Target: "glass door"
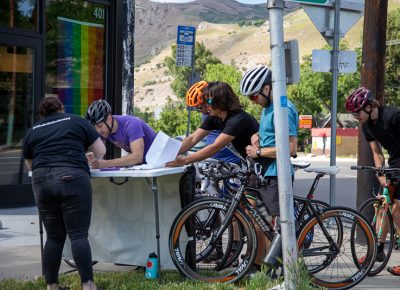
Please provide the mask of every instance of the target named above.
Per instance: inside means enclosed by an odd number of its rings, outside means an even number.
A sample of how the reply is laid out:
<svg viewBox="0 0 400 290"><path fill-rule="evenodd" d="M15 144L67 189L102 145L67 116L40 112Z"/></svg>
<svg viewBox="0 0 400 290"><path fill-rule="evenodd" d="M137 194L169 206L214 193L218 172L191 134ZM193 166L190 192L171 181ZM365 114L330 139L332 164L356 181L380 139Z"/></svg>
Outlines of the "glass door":
<svg viewBox="0 0 400 290"><path fill-rule="evenodd" d="M42 64L41 60L42 56L42 41L43 40L0 33L0 193L4 193L5 190L13 190L13 194L16 194L16 187L23 185L31 185L22 156L22 151L23 139L27 131L32 125L34 118L34 111L35 105L42 97L42 89L43 77L41 73Z"/></svg>

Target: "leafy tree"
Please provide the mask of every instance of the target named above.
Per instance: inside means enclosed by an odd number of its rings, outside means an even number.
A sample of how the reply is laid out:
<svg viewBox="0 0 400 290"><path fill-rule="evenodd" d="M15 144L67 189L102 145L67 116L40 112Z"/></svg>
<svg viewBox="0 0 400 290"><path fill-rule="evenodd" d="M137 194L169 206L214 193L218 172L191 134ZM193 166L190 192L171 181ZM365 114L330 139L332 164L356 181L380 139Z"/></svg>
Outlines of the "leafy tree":
<svg viewBox="0 0 400 290"><path fill-rule="evenodd" d="M148 121L149 125L157 132L161 130L170 136L177 136L186 134L188 113L185 104L182 102L173 102L169 97L167 103L163 108L162 112L160 114L159 119L151 118ZM190 132L192 132L200 126L201 122L201 113L192 110L190 121Z"/></svg>
<svg viewBox="0 0 400 290"><path fill-rule="evenodd" d="M301 66L300 71L301 79L299 84L291 85L288 90L288 94L290 98L296 106L300 114L309 114L315 116L321 113L324 114L329 114L331 107L331 97L332 75L331 73L317 73L312 71L312 59L310 54L303 57L303 63ZM338 80L338 112L344 112L344 104L346 96L360 85L360 80L361 50L357 48L357 71L352 74L340 74ZM344 50L348 49L348 44L345 42L341 42L340 50ZM330 49L327 45L322 49Z"/></svg>
<svg viewBox="0 0 400 290"><path fill-rule="evenodd" d="M303 62L300 69L301 80L299 84L289 86L288 91L288 95L295 105L300 115L304 114L311 115L315 118L324 117L330 113L331 108L332 74L330 73L317 73L312 71L312 58L310 54L303 57ZM337 109L338 113L344 112L344 105L345 99L348 94L359 86L360 82L361 49L357 49L357 69L356 73L348 74L340 74L338 80L338 94ZM310 139L311 130L301 129L299 131L298 138L300 146L302 146L306 144L305 140ZM345 42L341 42L340 46L340 50L344 50L348 49L348 44ZM328 45L322 49L331 49Z"/></svg>
<svg viewBox="0 0 400 290"><path fill-rule="evenodd" d="M172 76L175 80L171 83L171 87L175 95L183 99L189 86L190 77L191 73L191 67L176 67L176 44L171 46L172 52L171 56L165 57L165 62L168 69L167 74ZM195 51L195 73L200 75L201 80L203 78L205 73L207 64L213 64L222 63L219 59L213 56L211 51L207 49L203 43L196 42Z"/></svg>
<svg viewBox="0 0 400 290"><path fill-rule="evenodd" d="M395 106L400 104L400 81L399 77L400 73L400 68L398 64L400 63L400 45L389 45L386 50L385 75L385 104ZM387 40L396 40L400 38L400 8L390 12L388 16L387 25Z"/></svg>

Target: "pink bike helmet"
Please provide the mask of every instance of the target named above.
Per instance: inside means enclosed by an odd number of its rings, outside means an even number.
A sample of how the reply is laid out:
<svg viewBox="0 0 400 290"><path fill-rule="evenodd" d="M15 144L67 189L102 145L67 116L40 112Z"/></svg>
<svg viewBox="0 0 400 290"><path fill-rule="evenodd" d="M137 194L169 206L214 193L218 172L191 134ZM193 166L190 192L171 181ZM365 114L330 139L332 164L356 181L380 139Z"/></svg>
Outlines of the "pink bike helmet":
<svg viewBox="0 0 400 290"><path fill-rule="evenodd" d="M360 87L348 96L346 100L345 107L346 111L349 112L354 113L358 112L370 104L370 103L374 98L372 92L368 89L364 87Z"/></svg>

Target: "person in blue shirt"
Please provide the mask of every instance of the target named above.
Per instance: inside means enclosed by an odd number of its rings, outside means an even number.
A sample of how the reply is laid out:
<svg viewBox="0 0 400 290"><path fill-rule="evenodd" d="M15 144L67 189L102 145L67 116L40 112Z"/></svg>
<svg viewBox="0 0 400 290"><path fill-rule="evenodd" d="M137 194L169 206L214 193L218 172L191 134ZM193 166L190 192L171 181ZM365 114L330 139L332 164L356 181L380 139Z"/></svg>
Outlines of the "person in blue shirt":
<svg viewBox="0 0 400 290"><path fill-rule="evenodd" d="M268 185L261 197L267 206L272 216L279 216L279 197L278 190L276 152L277 152L275 134L275 126L273 100L272 87L272 72L268 67L261 65L247 71L241 80L240 87L242 94L249 97L251 101L263 107L261 116L259 132L253 135L251 139L251 145L246 147L246 152L248 156L253 158L262 157L266 157L268 161L264 165L265 175ZM290 155L294 157L297 153L298 116L297 109L289 99L287 103L289 130L289 137ZM292 167L292 175L295 174Z"/></svg>
<svg viewBox="0 0 400 290"><path fill-rule="evenodd" d="M278 180L276 156L277 152L275 134L275 126L272 87L272 72L267 66L260 65L247 71L241 79L240 88L242 94L249 97L252 102L263 107L260 123L259 131L251 137L251 144L246 147L247 156L260 160L264 169L265 185L259 186L259 194L266 207L269 214L272 218L273 224L280 214L279 209L279 199ZM290 155L294 157L297 153L298 113L293 103L288 100L287 108L288 112L289 136ZM265 247L265 249L269 247L269 242L263 238L262 232L257 230L257 234L259 242L259 249ZM294 175L294 171L292 167L292 176ZM261 242L265 240L265 245ZM247 195L248 199L251 196ZM257 255L262 251L260 250Z"/></svg>

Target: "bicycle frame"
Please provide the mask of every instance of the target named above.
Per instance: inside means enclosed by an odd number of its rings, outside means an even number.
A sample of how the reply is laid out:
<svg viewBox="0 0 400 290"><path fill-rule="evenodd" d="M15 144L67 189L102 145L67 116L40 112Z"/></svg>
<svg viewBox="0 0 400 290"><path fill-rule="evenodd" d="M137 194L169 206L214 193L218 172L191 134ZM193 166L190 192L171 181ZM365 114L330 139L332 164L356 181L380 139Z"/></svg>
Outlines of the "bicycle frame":
<svg viewBox="0 0 400 290"><path fill-rule="evenodd" d="M220 237L232 220L234 213L238 206L246 210L250 213L254 220L262 230L265 236L271 241L272 241L275 231L273 225L267 222L259 212L248 200L243 193L249 190L259 192L258 188L252 187L243 183L236 192L232 192L232 197L230 200L226 201L228 205L228 210L225 218L216 234L210 243L211 245L215 245ZM304 200L303 206L296 220L300 222L308 212L310 218L315 216L324 234L332 247L332 254L337 253L340 247L339 247L325 227L319 216L321 213L316 209L312 203L313 195L320 179L326 174L323 173L317 173L309 192ZM295 234L299 233L302 227L300 225ZM319 253L313 252L314 256ZM310 257L312 254L308 254Z"/></svg>

